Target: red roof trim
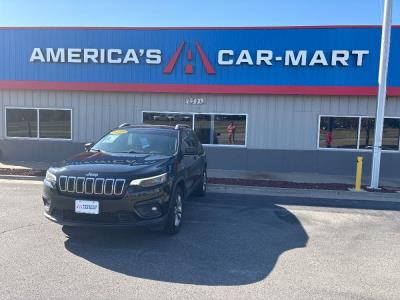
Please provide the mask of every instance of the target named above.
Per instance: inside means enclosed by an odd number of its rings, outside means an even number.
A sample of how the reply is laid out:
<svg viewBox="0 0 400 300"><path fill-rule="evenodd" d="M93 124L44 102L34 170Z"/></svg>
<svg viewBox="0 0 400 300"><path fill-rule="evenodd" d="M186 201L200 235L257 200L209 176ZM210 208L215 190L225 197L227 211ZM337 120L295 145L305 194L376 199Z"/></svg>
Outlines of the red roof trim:
<svg viewBox="0 0 400 300"><path fill-rule="evenodd" d="M0 81L0 89L18 89L41 90L59 90L82 91L115 92L142 92L149 93L153 92L158 93L180 93L191 94L195 93L218 94L247 94L266 95L270 94L281 95L328 95L377 96L377 87L361 87L339 86L269 86L247 85L204 85L182 84L137 84L99 83L67 82L18 81ZM400 96L400 87L388 87L388 96Z"/></svg>

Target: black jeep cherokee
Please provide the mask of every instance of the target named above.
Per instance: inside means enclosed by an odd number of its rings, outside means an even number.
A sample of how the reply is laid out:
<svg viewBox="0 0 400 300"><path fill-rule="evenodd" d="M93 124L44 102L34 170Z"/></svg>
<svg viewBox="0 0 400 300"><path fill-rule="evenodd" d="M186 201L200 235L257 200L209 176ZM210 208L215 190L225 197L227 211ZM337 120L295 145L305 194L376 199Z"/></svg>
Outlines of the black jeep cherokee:
<svg viewBox="0 0 400 300"><path fill-rule="evenodd" d="M71 158L58 167L50 167L44 180L43 199L45 216L52 221L68 226L91 226L120 227L161 225L166 232L175 233L179 231L182 221L184 200L193 192L201 196L205 194L207 185L207 164L204 150L195 133L188 126L180 125L173 127L123 124L106 135L95 144L85 144L86 151Z"/></svg>

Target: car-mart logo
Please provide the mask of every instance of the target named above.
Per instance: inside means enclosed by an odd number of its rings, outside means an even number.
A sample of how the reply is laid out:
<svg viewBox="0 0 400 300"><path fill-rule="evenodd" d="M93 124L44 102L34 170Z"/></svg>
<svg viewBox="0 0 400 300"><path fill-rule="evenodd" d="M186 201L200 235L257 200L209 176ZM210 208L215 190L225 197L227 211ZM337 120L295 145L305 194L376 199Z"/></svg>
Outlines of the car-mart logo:
<svg viewBox="0 0 400 300"><path fill-rule="evenodd" d="M323 50L319 49L315 50L293 50L289 49L274 52L274 50L268 49L256 49L252 50L246 49L237 50L231 49L222 49L216 50L214 59L208 57L214 53L206 54L199 42L195 42L193 47L187 46L183 40L178 47L168 59L162 71L165 75L172 74L177 64L178 60L184 58L184 74L191 75L196 73L194 62L194 53L198 54L205 71L208 75L212 75L216 74L215 68L211 62L221 67L241 66L252 67L271 67L275 66L288 67L347 67L351 66L360 67L364 65L365 57L369 55L369 50L361 49L353 49L349 50L337 49ZM71 48L33 48L29 62L34 63L58 63L81 64L131 64L138 65L142 64L151 65L159 65L163 64L163 51L160 49L123 49Z"/></svg>
<svg viewBox="0 0 400 300"><path fill-rule="evenodd" d="M182 52L185 46L185 42L182 42L170 59L164 69L164 74L171 74L176 64L178 59ZM203 65L207 74L210 75L216 74L214 69L201 46L197 41L195 45ZM189 48L187 52L187 56L186 56L188 61L186 65L185 66L185 73L188 74L193 74L194 70L192 60L193 62L193 56L192 49Z"/></svg>

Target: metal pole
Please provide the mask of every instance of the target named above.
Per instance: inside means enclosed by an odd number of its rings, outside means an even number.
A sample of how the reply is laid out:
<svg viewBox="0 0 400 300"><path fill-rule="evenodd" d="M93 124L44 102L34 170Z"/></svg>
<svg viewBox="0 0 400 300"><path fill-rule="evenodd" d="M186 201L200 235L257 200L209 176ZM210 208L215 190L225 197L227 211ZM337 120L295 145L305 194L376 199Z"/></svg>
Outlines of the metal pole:
<svg viewBox="0 0 400 300"><path fill-rule="evenodd" d="M381 160L382 142L386 96L387 74L388 64L389 60L390 38L392 18L392 0L385 0L382 30L381 45L380 60L378 80L379 90L378 88L377 104L375 126L375 136L373 150L372 172L371 177L371 183L370 187L376 189L379 187L380 166Z"/></svg>

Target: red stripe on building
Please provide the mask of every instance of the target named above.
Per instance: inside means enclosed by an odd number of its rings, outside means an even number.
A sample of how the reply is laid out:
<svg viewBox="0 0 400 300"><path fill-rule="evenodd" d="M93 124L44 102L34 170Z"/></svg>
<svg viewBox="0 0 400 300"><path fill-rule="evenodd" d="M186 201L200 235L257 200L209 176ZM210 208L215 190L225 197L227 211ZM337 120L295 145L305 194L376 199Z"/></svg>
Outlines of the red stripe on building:
<svg viewBox="0 0 400 300"><path fill-rule="evenodd" d="M377 87L371 87L331 86L269 86L247 85L207 85L185 84L157 84L99 83L69 82L55 82L33 81L0 81L0 89L58 90L83 91L125 92L146 92L169 93L185 93L230 94L285 95L338 95L361 96L377 96ZM400 96L400 87L388 87L387 92L388 96Z"/></svg>

